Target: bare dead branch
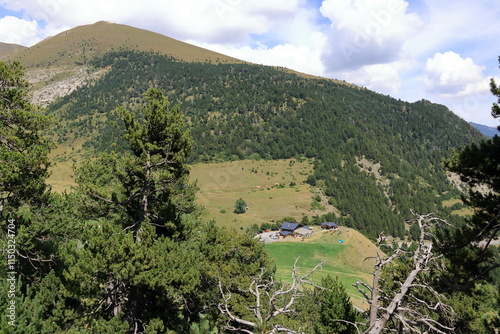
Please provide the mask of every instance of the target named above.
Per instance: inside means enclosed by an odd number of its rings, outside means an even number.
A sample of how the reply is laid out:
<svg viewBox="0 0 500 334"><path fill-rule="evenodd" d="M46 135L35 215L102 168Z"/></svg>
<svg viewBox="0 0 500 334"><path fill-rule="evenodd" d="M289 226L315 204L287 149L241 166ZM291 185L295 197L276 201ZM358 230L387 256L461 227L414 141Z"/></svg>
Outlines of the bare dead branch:
<svg viewBox="0 0 500 334"><path fill-rule="evenodd" d="M225 327L226 330L235 331L240 331L244 333L253 333L245 328L246 326L263 333L282 333L297 334L298 331L288 328L278 324L271 325L270 322L280 314L290 314L296 312L293 307L297 300L302 296L301 287L306 284L324 289L318 286L310 279L312 274L320 268L325 261L320 262L311 270L302 276L298 273L297 258L294 263L291 274L291 283L284 283L275 281L274 275L267 276L265 268L261 268L260 273L255 277L253 277L246 292L253 296L254 301L252 306L247 307L253 314L257 320L253 321L246 320L236 316L230 311L229 301L231 297L230 293L224 291L220 279L218 285L222 300L217 306L220 312L228 317L228 323Z"/></svg>
<svg viewBox="0 0 500 334"><path fill-rule="evenodd" d="M384 236L379 234L376 261L373 276L373 285L371 290L361 283L355 285L368 301L370 305L370 315L368 327L365 334L378 334L384 331L388 331L387 324L391 318L395 318L401 326L400 330L410 332L421 333L422 326L438 333L444 333L453 329L442 324L426 315L420 310L434 311L445 315L453 313L453 309L445 304L441 295L423 280L423 275L431 270L440 270L444 269L444 263L437 261L441 256L436 256L433 251L433 244L434 236L431 229L440 225L449 225L446 221L431 214L421 215L416 215L412 212L416 217L408 222L418 224L420 232L417 248L410 260L411 262L410 270L405 279L400 284L398 291L390 297L386 294L386 298L380 297L385 293L380 289L381 273L383 267L401 257L404 252L399 247L390 257L382 258L380 248ZM417 296L413 291L419 289L425 289L430 295L429 300ZM371 299L366 291L359 286L360 284L371 293ZM385 299L386 303L381 302Z"/></svg>

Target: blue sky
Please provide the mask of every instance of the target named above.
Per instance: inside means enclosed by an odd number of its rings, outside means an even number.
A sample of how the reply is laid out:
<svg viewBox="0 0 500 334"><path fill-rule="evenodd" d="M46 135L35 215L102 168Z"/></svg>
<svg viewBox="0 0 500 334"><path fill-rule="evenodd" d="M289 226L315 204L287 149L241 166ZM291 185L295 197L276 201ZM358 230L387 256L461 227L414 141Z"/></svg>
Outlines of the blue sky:
<svg viewBox="0 0 500 334"><path fill-rule="evenodd" d="M489 79L493 77L500 81L498 58L500 54L500 6L496 0L292 0L87 0L0 0L0 41L30 46L47 37L77 26L104 20L150 30L190 43L259 64L283 66L311 74L348 81L410 102L422 99L444 104L465 120L495 126L500 122L490 116L491 105L495 100L489 91Z"/></svg>

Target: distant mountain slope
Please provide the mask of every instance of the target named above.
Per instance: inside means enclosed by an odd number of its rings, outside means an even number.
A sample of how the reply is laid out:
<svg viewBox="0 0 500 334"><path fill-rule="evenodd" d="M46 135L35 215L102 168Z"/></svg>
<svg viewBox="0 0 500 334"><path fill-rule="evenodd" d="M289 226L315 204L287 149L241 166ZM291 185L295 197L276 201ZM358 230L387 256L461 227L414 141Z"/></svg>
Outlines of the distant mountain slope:
<svg viewBox="0 0 500 334"><path fill-rule="evenodd" d="M25 47L20 45L14 44L4 43L0 42L0 60L1 60L10 56L12 56L21 51L27 48Z"/></svg>
<svg viewBox="0 0 500 334"><path fill-rule="evenodd" d="M341 214L335 219L374 238L381 231L400 236L405 234L404 221L412 210L422 213L433 212L447 216L452 212L441 206L441 202L454 194L442 165L442 160L450 155L452 147L460 147L483 138L480 133L445 107L424 100L413 103L404 102L358 87L352 87L329 80L309 79L265 66L246 64L184 62L158 54L121 50L96 59L87 65L94 71L106 70L103 75L92 83L81 87L50 105L49 111L60 118L59 126L53 130L54 137L63 145L84 141L82 152L101 151L114 147L119 150L125 150L119 129L111 125L117 119L111 112L118 104L133 108L141 101L141 94L153 85L167 93L171 101L180 104L196 143L192 158L196 161L255 159L312 158L316 162L314 174L308 177L308 181L324 190L331 203ZM77 160L79 152L75 149L73 159Z"/></svg>
<svg viewBox="0 0 500 334"><path fill-rule="evenodd" d="M471 122L469 123L481 132L484 136L493 137L500 134L499 130L495 127L491 127L484 125Z"/></svg>

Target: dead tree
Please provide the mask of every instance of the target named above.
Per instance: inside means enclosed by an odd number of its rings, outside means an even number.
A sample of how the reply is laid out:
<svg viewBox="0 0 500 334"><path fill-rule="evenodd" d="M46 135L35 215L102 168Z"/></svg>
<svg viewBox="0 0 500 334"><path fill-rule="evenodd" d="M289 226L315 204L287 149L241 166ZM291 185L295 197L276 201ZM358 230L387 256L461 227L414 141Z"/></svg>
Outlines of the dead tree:
<svg viewBox="0 0 500 334"><path fill-rule="evenodd" d="M325 261L318 264L313 269L303 276L298 274L297 263L298 257L294 264L292 271L291 283L284 283L275 280L274 275L266 276L266 269L262 268L259 276L253 278L249 286L248 290L242 291L251 295L254 301L253 305L248 308L253 315L251 320L243 319L233 313L228 303L231 298L230 292L225 290L220 280L218 285L222 298L221 302L217 306L220 312L229 318L224 330L234 331L251 334L260 333L274 334L278 333L299 334L300 332L283 326L278 324L271 324L273 319L282 314L291 314L295 312L293 305L302 295L301 287L306 284L320 288L311 281L310 277Z"/></svg>
<svg viewBox="0 0 500 334"><path fill-rule="evenodd" d="M433 227L447 223L447 222L430 214L425 215L414 215L417 217L407 223L419 225L420 235L417 248L411 257L411 261L406 261L409 266L406 278L398 283L399 287L396 291L384 291L382 277L384 267L390 264L394 264L397 259L401 259L403 255L408 256L408 252L400 248L396 249L392 255L386 257L381 250L384 241L383 234L379 236L373 276L373 282L372 287L360 281L354 284L363 295L369 304L369 322L364 334L377 334L387 330L389 320L394 320L398 325L397 332L419 333L426 332L443 333L452 332L453 328L448 324L440 323L429 315L439 311L440 316L450 319L453 312L452 308L443 303L443 296L436 291L425 279L426 274L433 270L444 270L443 264L438 261L440 257L433 252L433 242L434 238L431 231Z"/></svg>

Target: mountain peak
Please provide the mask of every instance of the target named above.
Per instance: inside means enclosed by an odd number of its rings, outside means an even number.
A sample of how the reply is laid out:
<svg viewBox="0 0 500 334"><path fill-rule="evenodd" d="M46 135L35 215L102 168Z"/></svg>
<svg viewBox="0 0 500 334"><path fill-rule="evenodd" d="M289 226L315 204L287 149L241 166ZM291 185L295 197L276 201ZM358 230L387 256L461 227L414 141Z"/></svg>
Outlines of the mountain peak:
<svg viewBox="0 0 500 334"><path fill-rule="evenodd" d="M22 62L25 67L55 66L60 65L83 64L110 51L124 49L158 52L186 62L244 63L238 59L185 43L163 35L142 29L106 21L100 21L93 24L79 26L60 33L18 53L13 58Z"/></svg>

